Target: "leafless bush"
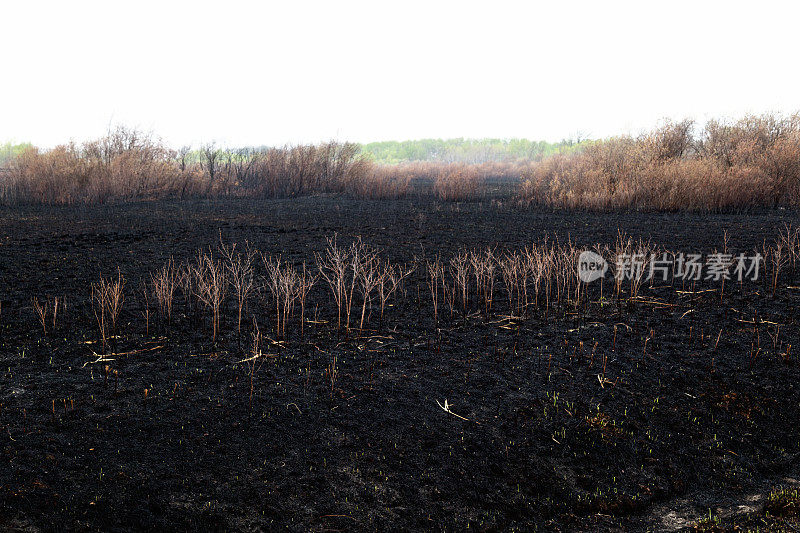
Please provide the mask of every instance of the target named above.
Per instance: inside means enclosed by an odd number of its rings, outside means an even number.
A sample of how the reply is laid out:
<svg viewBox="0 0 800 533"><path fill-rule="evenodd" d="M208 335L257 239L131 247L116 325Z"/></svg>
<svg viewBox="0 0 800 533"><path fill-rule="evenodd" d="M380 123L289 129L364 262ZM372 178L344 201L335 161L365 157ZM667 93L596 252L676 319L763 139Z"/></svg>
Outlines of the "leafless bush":
<svg viewBox="0 0 800 533"><path fill-rule="evenodd" d="M297 299L300 304L300 317L301 339L304 335L305 310L308 296L311 290L316 283L318 276L310 273L305 262L303 262L302 267L299 272L297 282Z"/></svg>
<svg viewBox="0 0 800 533"><path fill-rule="evenodd" d="M496 258L492 249L486 249L484 250L474 250L470 252L470 262L475 280L476 284L476 294L479 300L479 308L482 305L484 316L488 317L491 312L494 294L495 278L495 274L497 266Z"/></svg>
<svg viewBox="0 0 800 533"><path fill-rule="evenodd" d="M520 195L523 201L567 208L612 209L629 208L673 211L686 209L718 211L764 206L797 205L800 200L800 114L787 117L768 115L745 118L734 123L711 121L695 136L692 122L666 123L651 133L636 137L621 137L589 144L581 152L553 156L526 169Z"/></svg>
<svg viewBox="0 0 800 533"><path fill-rule="evenodd" d="M482 181L482 177L477 168L462 164L454 164L456 163L440 168L436 176L434 184L434 193L440 200L449 201L467 201L477 199Z"/></svg>
<svg viewBox="0 0 800 533"><path fill-rule="evenodd" d="M313 193L328 192L366 191L365 183L373 165L359 155L360 148L357 144L330 142L319 145L291 146L255 151L247 157L252 158L252 163L241 177L241 188L251 194L267 197L294 197Z"/></svg>
<svg viewBox="0 0 800 533"><path fill-rule="evenodd" d="M450 260L449 265L449 269L454 282L455 292L459 294L462 306L462 313L466 318L469 296L470 259L469 253L465 250L460 250Z"/></svg>
<svg viewBox="0 0 800 533"><path fill-rule="evenodd" d="M212 328L212 342L216 342L216 338L219 330L220 320L220 310L227 294L228 282L224 262L214 259L212 252L206 254L199 253L196 263L191 267L193 276L192 287L195 297L211 312Z"/></svg>
<svg viewBox="0 0 800 533"><path fill-rule="evenodd" d="M508 252L498 260L498 264L506 291L509 312L513 315L516 312L520 317L522 314L521 309L522 307L524 287L522 282L525 269L525 265L520 255L516 252Z"/></svg>
<svg viewBox="0 0 800 533"><path fill-rule="evenodd" d="M178 283L178 272L174 265L174 261L171 257L165 265L154 274L151 274L151 281L154 295L159 307L159 313L162 320L171 321L174 294Z"/></svg>
<svg viewBox="0 0 800 533"><path fill-rule="evenodd" d="M298 294L299 277L295 268L291 265L287 264L283 270L280 280L280 298L283 302L282 307L282 318L283 326L278 335L286 339L286 326L289 317L293 310L295 301Z"/></svg>
<svg viewBox="0 0 800 533"><path fill-rule="evenodd" d="M561 246L556 245L554 249L553 264L553 272L555 277L556 289L556 304L560 306L565 295L568 295L569 291L568 284L572 278L572 273L569 268L568 252Z"/></svg>
<svg viewBox="0 0 800 533"><path fill-rule="evenodd" d="M782 269L788 261L786 250L783 243L779 242L773 246L768 254L764 255L771 260L771 293L773 297L777 294L776 293L780 277L780 273Z"/></svg>
<svg viewBox="0 0 800 533"><path fill-rule="evenodd" d="M247 364L249 383L249 409L252 410L252 404L254 388L254 377L256 372L261 365L264 355L261 351L262 336L255 318L253 320L253 328L251 349L250 356L242 362Z"/></svg>
<svg viewBox="0 0 800 533"><path fill-rule="evenodd" d="M377 290L380 303L380 317L381 323L383 322L384 312L387 302L398 289L406 278L413 272L413 268L409 267L395 266L387 261L378 266L379 273Z"/></svg>
<svg viewBox="0 0 800 533"><path fill-rule="evenodd" d="M550 258L546 248L542 246L536 246L535 244L530 247L526 247L523 251L525 270L529 275L533 282L534 298L533 302L534 308L538 308L539 304L539 295L543 280L549 280ZM525 296L525 309L530 303L528 298L527 285L526 283Z"/></svg>
<svg viewBox="0 0 800 533"><path fill-rule="evenodd" d="M321 276L327 283L337 307L337 330L341 330L342 317L343 307L349 306L348 289L353 284L348 284L348 273L350 262L349 254L347 250L339 247L336 242L336 237L328 238L326 250L324 254L319 254L315 252L316 261Z"/></svg>
<svg viewBox="0 0 800 533"><path fill-rule="evenodd" d="M362 304L361 315L359 325L359 330L363 330L366 308L371 299L373 291L379 286L381 274L380 270L381 262L376 251L366 246L361 245L355 251L352 266L354 270L354 276L357 282L356 287L362 299Z"/></svg>
<svg viewBox="0 0 800 533"><path fill-rule="evenodd" d="M43 151L33 148L26 151L12 161L11 168L10 184L4 188L0 200L8 202L29 202L55 204L66 204L78 202L98 203L113 199L147 198L172 195L187 189L185 175L179 171L174 159L175 154L159 140L135 130L119 127L100 139L80 145L72 144L59 146L51 150Z"/></svg>
<svg viewBox="0 0 800 533"><path fill-rule="evenodd" d="M327 283L338 308L337 329L341 329L342 315L344 312L345 328L348 332L350 328L350 319L354 295L357 288L362 298L362 319L359 328L363 328L364 314L371 294L377 284L377 252L364 244L360 237L345 249L337 246L335 238L328 240L328 245L324 255L316 254L317 265L321 276Z"/></svg>
<svg viewBox="0 0 800 533"><path fill-rule="evenodd" d="M35 296L32 300L32 305L35 313L43 330L43 333L46 334L47 328L47 320L49 309L49 301L41 302Z"/></svg>
<svg viewBox="0 0 800 533"><path fill-rule="evenodd" d="M218 162L222 153L213 142L203 146L200 151L202 159L201 162L201 166L209 178L208 185L209 189L213 191L218 172Z"/></svg>
<svg viewBox="0 0 800 533"><path fill-rule="evenodd" d="M405 167L398 165L370 165L359 179L349 180L347 187L347 192L356 197L374 199L397 199L409 195L414 177Z"/></svg>
<svg viewBox="0 0 800 533"><path fill-rule="evenodd" d="M556 249L552 246L545 244L542 253L541 275L543 283L545 298L545 312L549 312L553 287L553 272L557 269L556 260Z"/></svg>
<svg viewBox="0 0 800 533"><path fill-rule="evenodd" d="M426 261L427 282L433 305L434 319L435 322L438 326L439 293L439 288L444 276L444 272L443 265L439 256L437 255L433 261Z"/></svg>
<svg viewBox="0 0 800 533"><path fill-rule="evenodd" d="M365 198L397 198L410 194L412 183L423 183L425 190L446 201L466 201L478 198L487 177L522 179L519 196L523 203L582 209L727 210L800 205L800 113L784 117L776 115L750 116L736 122L712 121L698 132L691 121L667 122L650 133L636 137L624 136L581 145L581 150L557 154L541 161L508 161L477 164L414 161L393 166L378 166L365 158L356 144L331 142L322 144L262 149L218 149L211 143L192 155L186 147L174 153L155 137L120 127L94 142L63 145L47 151L31 148L11 160L9 176L0 183L0 201L61 204L194 195L234 195L264 197L291 197L319 193L346 193Z"/></svg>
<svg viewBox="0 0 800 533"><path fill-rule="evenodd" d="M237 310L237 332L241 334L241 324L243 311L254 288L253 261L255 257L255 253L248 245L244 253L236 252L236 244L226 245L220 242L220 252L223 257L229 281L234 290L236 296Z"/></svg>
<svg viewBox="0 0 800 533"><path fill-rule="evenodd" d="M294 303L299 294L300 277L293 266L282 261L281 257L273 258L262 255L262 259L267 273L265 284L269 289L275 303L276 317L276 336L280 339L286 338L286 325L293 309Z"/></svg>
<svg viewBox="0 0 800 533"><path fill-rule="evenodd" d="M791 225L786 225L780 235L779 239L781 243L786 250L787 260L790 270L790 279L794 281L797 264L800 259L800 228L792 228Z"/></svg>
<svg viewBox="0 0 800 533"><path fill-rule="evenodd" d="M100 282L92 284L91 289L92 300L94 313L100 330L103 349L107 347L109 334L113 334L116 330L116 324L124 302L124 294L125 280L118 268L116 279L112 278L107 280L101 277Z"/></svg>
<svg viewBox="0 0 800 533"><path fill-rule="evenodd" d="M636 241L619 230L614 245L611 249L612 257L607 258L613 274L614 282L614 292L618 302L621 302L625 282L628 282L628 294L630 301L638 297L641 287L647 276L647 258L654 256L656 252L649 243L641 239Z"/></svg>
<svg viewBox="0 0 800 533"><path fill-rule="evenodd" d="M9 179L3 181L0 191L0 201L11 203L29 202L36 203L67 204L79 202L91 203L138 198L197 195L238 195L268 197L290 197L325 192L341 193L345 192L366 197L397 197L406 193L406 184L397 179L382 179L373 164L360 155L360 147L356 144L331 142L318 145L306 145L264 149L219 149L213 143L202 146L195 156L198 160L192 165L191 154L187 146L176 152L169 149L159 140L135 130L119 127L100 139L80 145L70 144L43 151L33 148L24 152L12 161Z"/></svg>
<svg viewBox="0 0 800 533"><path fill-rule="evenodd" d="M177 284L183 294L184 300L184 304L189 311L192 307L192 304L194 296L194 269L191 263L183 263L183 261L177 269Z"/></svg>

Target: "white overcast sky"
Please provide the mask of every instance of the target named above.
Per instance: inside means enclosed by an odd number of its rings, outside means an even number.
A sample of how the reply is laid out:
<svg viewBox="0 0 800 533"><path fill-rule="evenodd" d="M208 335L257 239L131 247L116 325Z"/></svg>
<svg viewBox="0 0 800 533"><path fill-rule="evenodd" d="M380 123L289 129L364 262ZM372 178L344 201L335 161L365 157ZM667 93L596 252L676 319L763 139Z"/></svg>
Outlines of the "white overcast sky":
<svg viewBox="0 0 800 533"><path fill-rule="evenodd" d="M158 134L173 146L214 140L223 145L283 144L334 139L360 142L438 137L515 137L555 140L581 133L595 137L637 132L652 127L661 118L737 117L748 113L800 111L800 48L797 31L800 11L792 2L613 2L395 1L172 2L168 0L127 2L43 1L24 0L0 5L0 44L3 50L0 74L0 140L30 141L43 146L101 136L110 124L123 124Z"/></svg>

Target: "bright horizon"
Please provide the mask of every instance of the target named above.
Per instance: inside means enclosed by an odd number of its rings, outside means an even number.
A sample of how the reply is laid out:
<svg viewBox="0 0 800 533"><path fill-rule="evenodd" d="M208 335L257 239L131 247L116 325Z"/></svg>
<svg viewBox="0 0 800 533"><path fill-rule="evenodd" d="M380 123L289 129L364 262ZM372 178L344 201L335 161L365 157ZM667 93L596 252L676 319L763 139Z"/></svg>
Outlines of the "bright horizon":
<svg viewBox="0 0 800 533"><path fill-rule="evenodd" d="M793 36L800 9L777 2L764 2L755 7L722 2L652 4L637 2L579 2L568 5L521 6L516 3L420 2L385 3L361 2L276 4L151 2L124 5L107 2L33 2L6 5L0 43L6 52L0 95L0 141L28 141L43 147L100 137L110 125L120 124L152 132L174 146L215 141L222 146L274 145L335 140L361 142L431 138L520 138L555 141L580 135L597 138L649 130L662 119L738 118L749 113L790 113L800 110L800 72L795 68L797 47Z"/></svg>

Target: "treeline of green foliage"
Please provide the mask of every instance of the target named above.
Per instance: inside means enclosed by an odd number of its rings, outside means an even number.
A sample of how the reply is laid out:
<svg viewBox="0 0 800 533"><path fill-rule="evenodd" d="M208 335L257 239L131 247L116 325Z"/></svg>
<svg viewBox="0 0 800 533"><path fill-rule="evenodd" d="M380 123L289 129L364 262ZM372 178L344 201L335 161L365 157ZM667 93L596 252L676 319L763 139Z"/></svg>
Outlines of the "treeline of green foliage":
<svg viewBox="0 0 800 533"><path fill-rule="evenodd" d="M362 152L378 164L393 164L412 161L456 162L471 163L482 163L490 161L528 160L535 161L554 154L573 151L586 145L587 141L564 140L559 142L533 141L525 139L495 139L491 138L477 139L455 138L457 139L427 139L404 141L390 141L362 144Z"/></svg>
<svg viewBox="0 0 800 533"><path fill-rule="evenodd" d="M476 139L456 138L454 139L422 139L418 140L374 142L361 145L361 152L369 159L379 164L395 164L416 161L441 162L455 162L477 164L493 161L511 161L520 160L537 161L554 154L574 152L583 148L592 142L584 140L563 140L558 142L536 141L524 139L500 139L490 138ZM0 145L0 168L7 166L11 160L24 150L33 146L29 143L7 143ZM183 159L186 164L199 163L203 158L202 148L187 148L176 150L176 156ZM263 148L226 149L219 147L221 161L227 158L238 160L253 152Z"/></svg>
<svg viewBox="0 0 800 533"><path fill-rule="evenodd" d="M7 141L5 144L0 144L0 168L5 167L10 160L14 158L27 148L31 148L33 144L27 143L23 143L15 144Z"/></svg>

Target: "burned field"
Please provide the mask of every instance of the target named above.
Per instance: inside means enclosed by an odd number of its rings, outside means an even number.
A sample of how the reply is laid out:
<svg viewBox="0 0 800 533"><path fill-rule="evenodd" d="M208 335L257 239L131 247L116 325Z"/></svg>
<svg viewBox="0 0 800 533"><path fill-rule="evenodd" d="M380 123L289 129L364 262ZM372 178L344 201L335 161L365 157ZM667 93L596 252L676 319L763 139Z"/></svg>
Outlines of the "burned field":
<svg viewBox="0 0 800 533"><path fill-rule="evenodd" d="M800 293L796 212L785 210L733 215L568 212L518 208L495 202L441 203L430 200L368 201L319 196L294 200L161 202L89 207L19 207L0 210L0 523L4 528L313 530L394 529L568 530L775 527L791 523L799 505L792 484L800 469L798 330L795 312ZM616 287L611 276L587 286L576 280L571 259L582 249L764 255L759 281L625 281ZM389 277L373 284L345 272L355 254ZM336 293L336 253L342 254L344 289Z"/></svg>

